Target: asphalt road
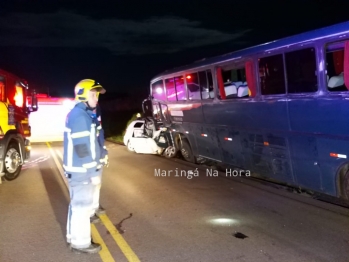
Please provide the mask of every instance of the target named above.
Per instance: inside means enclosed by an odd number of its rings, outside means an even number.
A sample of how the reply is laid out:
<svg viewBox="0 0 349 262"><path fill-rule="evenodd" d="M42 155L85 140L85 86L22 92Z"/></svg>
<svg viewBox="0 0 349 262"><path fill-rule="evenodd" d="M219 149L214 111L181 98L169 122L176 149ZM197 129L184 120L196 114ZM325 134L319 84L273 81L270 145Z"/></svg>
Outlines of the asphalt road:
<svg viewBox="0 0 349 262"><path fill-rule="evenodd" d="M275 261L280 262L307 261L349 261L349 209L322 202L303 195L294 194L254 180L239 177L229 178L222 172L217 176L207 175L207 168L194 165L178 160L149 155L140 155L126 151L126 147L109 143L110 166L104 170L100 202L107 211L107 215L102 218L103 223L92 226L94 240L103 244L103 252L91 255L77 254L70 251L65 242L65 232L68 200L68 191L62 176L62 143L33 144L31 161L25 165L21 175L17 180L0 184L0 262L33 261L37 262L62 261L145 261L153 262L200 261ZM196 168L198 172L192 178L184 177Z"/></svg>

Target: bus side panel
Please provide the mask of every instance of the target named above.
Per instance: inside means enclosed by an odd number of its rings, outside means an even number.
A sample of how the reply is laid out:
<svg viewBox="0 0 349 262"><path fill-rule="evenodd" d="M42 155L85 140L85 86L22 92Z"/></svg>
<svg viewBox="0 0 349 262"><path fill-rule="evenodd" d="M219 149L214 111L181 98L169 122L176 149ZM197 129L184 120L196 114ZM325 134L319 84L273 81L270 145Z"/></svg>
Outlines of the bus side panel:
<svg viewBox="0 0 349 262"><path fill-rule="evenodd" d="M182 104L183 108L183 121L187 122L196 123L203 123L203 115L201 105L201 103L195 103L195 102L191 104Z"/></svg>
<svg viewBox="0 0 349 262"><path fill-rule="evenodd" d="M332 195L336 195L336 175L338 167L347 159L330 157L330 153L346 155L349 159L349 101L337 95L333 95L325 98L300 98L288 101L289 109L290 127L292 131L292 155L295 174L299 185L305 187ZM301 134L305 135L301 138Z"/></svg>
<svg viewBox="0 0 349 262"><path fill-rule="evenodd" d="M337 96L327 97L325 98L298 98L295 100L291 100L288 102L290 123L290 127L292 131L297 132L316 134L338 135L349 136L349 102L347 99Z"/></svg>
<svg viewBox="0 0 349 262"><path fill-rule="evenodd" d="M224 102L220 102L212 104L204 104L203 107L204 116L207 124L212 125L235 126L241 128L241 129L252 130L288 131L289 127L287 116L286 101L276 98L263 101L253 101L233 100Z"/></svg>
<svg viewBox="0 0 349 262"><path fill-rule="evenodd" d="M271 159L270 147L263 145L264 141L263 134L257 133L241 132L241 141L242 151L243 155L246 160L246 164L245 168L253 172L257 172L260 175L264 177L269 177L272 172L271 163L270 165Z"/></svg>
<svg viewBox="0 0 349 262"><path fill-rule="evenodd" d="M264 101L255 101L247 99L239 99L211 104L204 105L203 110L207 126L226 126L234 130L237 126L240 131L240 137L243 157L238 160L243 162L244 168L248 168L252 171L256 172L267 178L292 184L294 183L292 169L290 165L289 146L288 147L287 133L289 129L287 106L285 99L274 97ZM222 153L230 162L232 157L228 155L223 151L228 149L230 155L234 154L234 148L222 148ZM219 138L222 144L222 139L221 134ZM270 139L270 147L264 143L269 143Z"/></svg>
<svg viewBox="0 0 349 262"><path fill-rule="evenodd" d="M223 162L236 167L244 168L246 165L244 157L242 153L242 149L240 139L240 132L232 128L222 127L218 127L217 130L221 146L221 153Z"/></svg>
<svg viewBox="0 0 349 262"><path fill-rule="evenodd" d="M294 177L291 165L291 160L289 152L289 142L287 136L280 134L264 134L260 132L248 132L240 132L242 152L244 158L245 168L257 173L263 177L276 181L294 185L295 183Z"/></svg>
<svg viewBox="0 0 349 262"><path fill-rule="evenodd" d="M291 151L292 164L293 170L295 177L295 184L299 185L299 186L315 190L319 190L321 187L321 177L320 170L318 162L319 160L317 142L316 138L312 136L293 135L290 139Z"/></svg>
<svg viewBox="0 0 349 262"><path fill-rule="evenodd" d="M198 151L198 155L221 162L222 160L221 154L221 150L216 128L214 126L202 125L197 125L195 129L195 134L197 147Z"/></svg>
<svg viewBox="0 0 349 262"><path fill-rule="evenodd" d="M265 136L264 139L265 142L270 149L271 159L271 164L272 172L270 175L270 177L278 181L293 185L295 181L294 178L291 166L291 163L289 151L289 142L288 138L285 133L270 133Z"/></svg>

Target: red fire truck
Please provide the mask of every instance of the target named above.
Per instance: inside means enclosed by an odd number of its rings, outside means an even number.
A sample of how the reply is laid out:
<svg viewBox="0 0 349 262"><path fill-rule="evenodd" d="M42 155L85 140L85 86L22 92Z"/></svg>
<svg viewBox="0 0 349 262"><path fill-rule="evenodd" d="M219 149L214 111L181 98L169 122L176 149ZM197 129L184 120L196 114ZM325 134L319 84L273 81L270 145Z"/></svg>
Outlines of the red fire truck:
<svg viewBox="0 0 349 262"><path fill-rule="evenodd" d="M4 70L0 69L0 184L2 175L7 180L14 180L19 176L22 166L30 157L30 141L27 139L31 134L28 117L31 112L37 111L38 105L35 91L29 92L28 85L26 81Z"/></svg>

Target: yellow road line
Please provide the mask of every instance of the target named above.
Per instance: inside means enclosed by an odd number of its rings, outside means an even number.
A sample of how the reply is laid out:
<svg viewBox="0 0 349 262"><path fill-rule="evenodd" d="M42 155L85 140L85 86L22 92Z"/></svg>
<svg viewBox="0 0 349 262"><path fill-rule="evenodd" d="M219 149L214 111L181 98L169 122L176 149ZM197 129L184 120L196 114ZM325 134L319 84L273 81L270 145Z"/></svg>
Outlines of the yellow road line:
<svg viewBox="0 0 349 262"><path fill-rule="evenodd" d="M102 248L99 254L103 262L110 262L115 261L112 256L109 250L105 244L103 240L99 234L95 226L93 225L92 224L91 230L92 238L96 240L100 245L101 243ZM60 174L64 181L68 189L68 183L66 177L65 177L63 169L58 160L57 157L52 148L48 142L46 142L54 161L58 169Z"/></svg>
<svg viewBox="0 0 349 262"><path fill-rule="evenodd" d="M102 261L107 262L115 262L115 261L108 249L105 243L99 233L95 225L91 224L91 231L94 242L100 244L102 249L101 250L99 253L100 257L101 257Z"/></svg>
<svg viewBox="0 0 349 262"><path fill-rule="evenodd" d="M56 149L55 151L59 157L61 161L63 161L63 157L60 151Z"/></svg>
<svg viewBox="0 0 349 262"><path fill-rule="evenodd" d="M107 216L108 215L103 214L101 215L99 215L99 217L102 221L105 226L117 244L128 260L128 261L133 262L138 262L140 261L136 254L133 251L121 235L117 230L113 224Z"/></svg>

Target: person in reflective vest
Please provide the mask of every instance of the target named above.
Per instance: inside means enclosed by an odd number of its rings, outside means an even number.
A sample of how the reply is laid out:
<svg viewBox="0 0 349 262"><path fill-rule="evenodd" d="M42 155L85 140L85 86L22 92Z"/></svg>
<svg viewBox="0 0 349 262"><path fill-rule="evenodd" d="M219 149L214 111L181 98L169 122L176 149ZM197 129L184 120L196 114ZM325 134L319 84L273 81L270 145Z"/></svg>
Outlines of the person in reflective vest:
<svg viewBox="0 0 349 262"><path fill-rule="evenodd" d="M104 94L105 90L97 81L90 79L83 79L75 87L75 94L76 106L67 114L64 136L64 149L63 166L69 184L70 200L67 223L67 241L73 251L88 253L96 253L102 249L100 245L91 241L90 215L93 208L93 194L95 186L100 183L100 170L102 166L100 159L101 155L101 151L98 140L96 123L93 118L93 112L97 106L99 93Z"/></svg>

